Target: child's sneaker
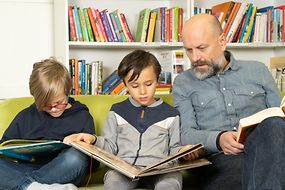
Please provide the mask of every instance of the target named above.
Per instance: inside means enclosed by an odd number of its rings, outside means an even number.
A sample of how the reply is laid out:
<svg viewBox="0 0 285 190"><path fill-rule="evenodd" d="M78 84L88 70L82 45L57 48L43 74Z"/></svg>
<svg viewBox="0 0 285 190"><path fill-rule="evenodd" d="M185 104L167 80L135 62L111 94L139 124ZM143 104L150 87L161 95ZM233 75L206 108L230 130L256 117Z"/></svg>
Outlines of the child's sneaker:
<svg viewBox="0 0 285 190"><path fill-rule="evenodd" d="M26 190L77 190L77 187L70 183L68 184L60 184L56 183L52 184L48 185L50 184L43 184L36 182L31 183L29 186L28 186Z"/></svg>

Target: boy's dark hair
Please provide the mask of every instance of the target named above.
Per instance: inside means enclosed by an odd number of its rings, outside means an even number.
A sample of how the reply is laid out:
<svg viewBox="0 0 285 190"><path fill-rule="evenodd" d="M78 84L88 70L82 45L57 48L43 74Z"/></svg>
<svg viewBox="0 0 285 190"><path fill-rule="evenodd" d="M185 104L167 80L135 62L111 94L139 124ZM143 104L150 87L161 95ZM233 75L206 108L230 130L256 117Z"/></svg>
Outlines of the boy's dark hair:
<svg viewBox="0 0 285 190"><path fill-rule="evenodd" d="M142 70L146 68L147 67L152 66L156 75L158 81L159 76L161 72L161 66L155 56L152 54L143 50L135 50L124 57L120 64L118 68L118 74L120 77L124 82L124 83L131 81L135 80L139 77ZM127 75L132 69L133 71L132 75L129 80L129 81L124 80Z"/></svg>

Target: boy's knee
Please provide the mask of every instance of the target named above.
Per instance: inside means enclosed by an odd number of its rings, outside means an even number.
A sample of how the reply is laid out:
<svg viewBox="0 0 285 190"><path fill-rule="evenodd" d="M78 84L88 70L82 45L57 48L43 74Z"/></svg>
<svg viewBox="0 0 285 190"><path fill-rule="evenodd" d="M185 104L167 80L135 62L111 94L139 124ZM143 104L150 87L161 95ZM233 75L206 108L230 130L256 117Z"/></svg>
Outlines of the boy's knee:
<svg viewBox="0 0 285 190"><path fill-rule="evenodd" d="M179 179L173 178L168 178L161 180L157 182L155 186L155 190L181 190L182 188L182 183Z"/></svg>

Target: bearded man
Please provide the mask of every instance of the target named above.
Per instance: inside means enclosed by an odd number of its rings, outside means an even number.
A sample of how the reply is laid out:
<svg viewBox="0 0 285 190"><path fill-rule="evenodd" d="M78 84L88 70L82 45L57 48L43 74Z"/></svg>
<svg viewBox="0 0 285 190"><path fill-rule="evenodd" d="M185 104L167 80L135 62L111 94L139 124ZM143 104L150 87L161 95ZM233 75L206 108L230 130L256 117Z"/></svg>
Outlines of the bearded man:
<svg viewBox="0 0 285 190"><path fill-rule="evenodd" d="M181 145L201 143L206 147L208 159L212 162L212 165L189 171L198 176L200 188L210 190L214 189L223 190L246 189L250 190L273 189L285 189L285 177L284 173L285 163L285 150L284 146L285 142L285 123L283 118L278 117L274 117L264 120L251 134L246 141L244 145L236 141L238 124L241 118L246 117L269 107L280 106L280 99L278 90L273 78L267 67L262 63L255 61L236 60L230 52L226 50L226 39L219 22L214 16L207 14L200 14L192 17L185 23L182 34L183 44L187 55L191 62L191 69L185 71L176 77L173 88L173 92L174 106L179 110L181 118Z"/></svg>

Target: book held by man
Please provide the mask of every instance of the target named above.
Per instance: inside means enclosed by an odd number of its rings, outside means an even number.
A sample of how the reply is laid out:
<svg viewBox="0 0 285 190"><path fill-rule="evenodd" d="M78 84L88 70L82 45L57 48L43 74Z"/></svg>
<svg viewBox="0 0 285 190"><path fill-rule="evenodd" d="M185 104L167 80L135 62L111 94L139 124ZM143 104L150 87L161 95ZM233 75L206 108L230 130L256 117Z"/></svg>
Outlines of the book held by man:
<svg viewBox="0 0 285 190"><path fill-rule="evenodd" d="M133 165L127 162L119 157L107 152L101 148L88 144L84 142L72 142L70 145L97 160L101 162L109 167L118 171L130 178L135 179L139 178L139 177L155 175L165 173L198 167L211 164L207 159L203 158L199 158L195 160L191 160L179 161L178 159L190 153L199 152L199 155L203 154L204 148L202 144L191 145L174 155L166 158L155 164L142 168Z"/></svg>
<svg viewBox="0 0 285 190"><path fill-rule="evenodd" d="M285 113L284 115L285 109L285 105L284 105L280 107L273 107L262 110L250 116L240 119L239 124L238 132L237 141L238 142L243 144L244 143L246 139L250 134L258 125L260 123L267 118L275 116L285 117Z"/></svg>
<svg viewBox="0 0 285 190"><path fill-rule="evenodd" d="M18 160L29 161L35 161L38 156L43 156L43 154L49 154L54 153L70 146L60 141L42 140L31 140L17 139L13 139L4 142L0 144L0 155L6 157Z"/></svg>

